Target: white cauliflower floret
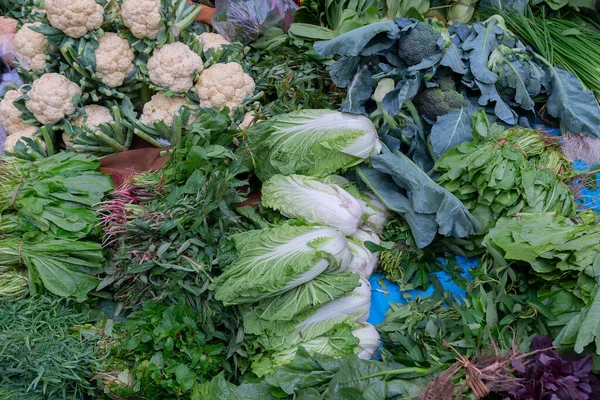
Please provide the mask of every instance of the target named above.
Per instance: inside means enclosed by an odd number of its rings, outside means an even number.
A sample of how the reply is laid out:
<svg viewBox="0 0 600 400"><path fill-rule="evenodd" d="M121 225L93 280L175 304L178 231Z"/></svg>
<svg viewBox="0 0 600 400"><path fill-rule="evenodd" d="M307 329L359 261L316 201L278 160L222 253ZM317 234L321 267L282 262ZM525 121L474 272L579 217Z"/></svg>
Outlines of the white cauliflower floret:
<svg viewBox="0 0 600 400"><path fill-rule="evenodd" d="M221 109L227 107L232 110L243 103L245 98L253 94L255 87L255 82L249 75L244 72L241 65L233 62L222 64L216 64L208 68L201 74L196 87L201 106L205 107Z"/></svg>
<svg viewBox="0 0 600 400"><path fill-rule="evenodd" d="M9 136L26 130L32 128L32 125L27 125L22 121L21 116L22 113L13 103L22 93L17 90L11 90L6 92L5 96L0 103L0 124ZM33 127L36 131L38 128Z"/></svg>
<svg viewBox="0 0 600 400"><path fill-rule="evenodd" d="M109 109L103 106L95 105L88 105L83 108L87 116L79 115L73 123L73 125L77 127L87 127L90 131L95 132L99 130L101 124L113 122L114 119ZM62 137L67 149L71 149L73 144L71 137L67 132L63 132ZM76 134L73 140L77 138L79 134Z"/></svg>
<svg viewBox="0 0 600 400"><path fill-rule="evenodd" d="M29 126L24 130L7 137L5 143L4 151L8 151L12 152L17 143L23 138L29 138L34 139L35 135L38 130L38 128L31 126ZM41 144L43 148L46 148L45 144L42 140Z"/></svg>
<svg viewBox="0 0 600 400"><path fill-rule="evenodd" d="M93 0L45 0L44 6L46 11L47 17L52 26L62 31L68 36L75 38L80 38L87 34L89 30L99 29L103 23L104 8Z"/></svg>
<svg viewBox="0 0 600 400"><path fill-rule="evenodd" d="M162 18L160 13L161 5L161 0L124 0L121 6L121 14L124 24L132 33L136 38L141 39L147 38L154 40L158 37L159 25Z"/></svg>
<svg viewBox="0 0 600 400"><path fill-rule="evenodd" d="M46 56L45 52L49 49L49 43L45 35L41 34L28 28L32 26L38 27L42 25L39 21L35 23L23 25L21 29L15 34L13 41L13 46L16 57L21 67L27 70L39 71L46 67Z"/></svg>
<svg viewBox="0 0 600 400"><path fill-rule="evenodd" d="M195 53L186 45L180 42L168 44L159 49L155 50L148 62L148 69L150 80L156 85L169 90L175 93L184 93L189 91L193 86L194 72L201 72L203 68L203 63L201 57Z"/></svg>
<svg viewBox="0 0 600 400"><path fill-rule="evenodd" d="M73 97L81 95L82 92L80 87L65 77L55 73L48 73L43 75L33 83L32 87L28 94L30 98L25 104L27 108L41 124L51 124L59 121L66 116L74 113L76 109L76 105Z"/></svg>
<svg viewBox="0 0 600 400"><path fill-rule="evenodd" d="M230 41L226 39L223 35L216 33L212 33L207 32L197 35L198 40L203 43L203 50L205 51L209 49L218 49L225 45L230 44Z"/></svg>
<svg viewBox="0 0 600 400"><path fill-rule="evenodd" d="M188 104L185 98L179 97L170 97L161 92L153 95L150 101L144 104L142 117L141 115L140 120L143 124L150 126L159 121L163 121L167 126L171 126L173 122L175 113L183 106L187 106ZM188 122L188 126L196 119L192 116Z"/></svg>
<svg viewBox="0 0 600 400"><path fill-rule="evenodd" d="M96 74L102 81L106 85L113 88L121 86L126 78L134 70L134 55L129 43L126 39L121 38L118 34L109 32L104 34L99 40L99 46L95 53L96 57Z"/></svg>
<svg viewBox="0 0 600 400"><path fill-rule="evenodd" d="M87 116L81 115L80 114L74 122L74 126L78 127L82 127L84 126L94 132L99 130L101 124L113 122L114 119L109 109L106 107L98 105L89 105L82 107L87 115Z"/></svg>

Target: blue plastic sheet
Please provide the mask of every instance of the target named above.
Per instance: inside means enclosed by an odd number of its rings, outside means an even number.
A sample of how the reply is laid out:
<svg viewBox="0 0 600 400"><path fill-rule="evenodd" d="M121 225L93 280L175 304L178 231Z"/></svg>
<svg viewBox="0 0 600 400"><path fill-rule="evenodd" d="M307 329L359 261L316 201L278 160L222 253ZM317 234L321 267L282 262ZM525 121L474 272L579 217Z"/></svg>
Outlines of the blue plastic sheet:
<svg viewBox="0 0 600 400"><path fill-rule="evenodd" d="M378 273L371 276L370 281L372 291L372 295L370 311L368 322L374 325L382 323L386 313L390 307L390 303L401 303L405 304L410 300L428 297L432 295L434 291L433 285L426 290L413 290L402 292L398 285L384 278L382 274ZM600 172L596 176L596 182L599 189L584 187L578 190L578 197L577 201L582 209L590 209L596 212L600 212ZM464 289L455 283L449 275L444 272L436 272L437 277L445 291L447 291L458 299L463 299L466 293ZM456 257L457 262L462 269L461 276L468 280L472 279L469 269L473 269L478 267L478 260L475 258L469 259L459 256ZM588 170L593 167L580 161L575 161L573 164L574 169L578 171L583 171ZM555 136L560 135L560 129L554 129L550 130L546 127L538 125L536 128L543 128L549 134ZM444 264L445 260L440 259Z"/></svg>

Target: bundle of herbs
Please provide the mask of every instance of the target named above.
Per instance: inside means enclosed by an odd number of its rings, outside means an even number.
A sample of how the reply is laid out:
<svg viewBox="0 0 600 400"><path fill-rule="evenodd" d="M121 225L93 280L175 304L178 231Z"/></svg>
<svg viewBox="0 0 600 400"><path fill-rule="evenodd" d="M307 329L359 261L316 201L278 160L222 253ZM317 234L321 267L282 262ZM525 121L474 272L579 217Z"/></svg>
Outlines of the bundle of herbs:
<svg viewBox="0 0 600 400"><path fill-rule="evenodd" d="M97 171L101 163L86 156L68 153L61 153L41 160L32 162L12 157L4 157L0 163L0 209L2 216L0 227L0 263L4 267L0 273L3 282L0 297L17 297L23 295L26 284L31 295L37 295L46 290L58 296L85 299L90 291L96 288L99 280L95 277L103 273L106 261L99 242L100 230L97 217L93 208L113 186L111 178Z"/></svg>
<svg viewBox="0 0 600 400"><path fill-rule="evenodd" d="M134 398L179 398L187 395L196 390L200 384L227 369L228 348L225 333L218 331L210 332L204 325L207 316L198 310L182 302L178 304L166 305L155 302L147 302L138 310L128 316L124 323L115 325L111 330L111 340L106 343L110 355L102 366L103 372L99 374L100 389L111 398L119 399Z"/></svg>
<svg viewBox="0 0 600 400"><path fill-rule="evenodd" d="M83 325L96 321L98 317L97 312L84 305L68 300L42 296L25 300L11 301L0 301L0 340L2 344L0 348L0 398L17 400L70 399L82 399L95 394L94 385L91 381L94 372L101 368L100 355L95 345L96 336L90 334Z"/></svg>
<svg viewBox="0 0 600 400"><path fill-rule="evenodd" d="M262 114L266 116L273 116L303 109L337 109L343 98L343 93L334 86L326 69L331 61L331 57L321 57L316 54L310 42L298 43L278 28L272 28L262 37L251 44L252 48L246 57L246 61L257 84L256 89L264 93L260 108Z"/></svg>
<svg viewBox="0 0 600 400"><path fill-rule="evenodd" d="M574 195L565 182L576 174L560 150L557 140L545 136L540 132L526 128L512 128L505 131L498 124L490 126L485 116L481 113L474 116L473 123L476 136L474 141L462 143L446 153L436 162L435 170L442 174L436 181L455 195L473 214L481 223L482 227L478 233L485 234L495 223L499 217L524 212L545 212L556 211L566 216L573 216L576 210Z"/></svg>
<svg viewBox="0 0 600 400"><path fill-rule="evenodd" d="M221 242L231 234L245 230L245 224L235 212L235 207L244 200L243 187L248 185L242 176L247 170L242 158L231 145L237 131L230 129L232 123L227 110L221 112L205 111L196 123L203 125L186 136L172 152L168 163L162 171L137 176L124 187L115 191L113 198L103 204L100 210L106 241L112 251L110 275L100 284L100 288L107 288L114 293L119 309L135 309L143 303L152 300L166 306L183 303L182 309L145 308L131 317L146 315L154 319L182 317L192 313L195 318L185 322L186 326L192 323L199 341L203 336L214 350L210 351L219 370L224 371L228 379L234 381L245 371L244 333L236 309L227 307L215 299L209 287L215 276L219 274L218 249ZM124 355L123 361L134 362L132 374L135 378L133 385L135 396L144 395L146 390L169 397L181 390L186 393L191 389L186 382L162 383L147 386L145 379L154 379L156 375L139 370L153 364L160 370L157 374L173 374L155 358L144 363L133 353ZM143 326L129 325L120 345L136 350L135 340ZM199 382L216 375L217 369L212 367L197 375ZM175 381L183 379L177 375L190 375L181 369L175 373Z"/></svg>

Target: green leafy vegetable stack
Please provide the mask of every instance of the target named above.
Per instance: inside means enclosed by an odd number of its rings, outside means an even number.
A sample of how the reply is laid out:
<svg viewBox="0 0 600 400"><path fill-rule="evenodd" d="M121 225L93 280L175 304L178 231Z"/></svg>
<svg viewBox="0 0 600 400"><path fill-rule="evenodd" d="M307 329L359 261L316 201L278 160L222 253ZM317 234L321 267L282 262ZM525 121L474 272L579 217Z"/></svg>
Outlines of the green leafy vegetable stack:
<svg viewBox="0 0 600 400"><path fill-rule="evenodd" d="M600 292L598 282L600 275L600 225L595 214L586 212L573 219L551 213L539 214L522 214L517 217L500 219L483 241L496 269L514 268L526 273L532 285L538 287L537 296L544 301L552 315L547 318L549 325L561 330L555 337L555 344L563 346L574 346L575 351L580 353L595 340L596 353L600 354L599 339Z"/></svg>
<svg viewBox="0 0 600 400"><path fill-rule="evenodd" d="M476 115L474 122L476 131L483 133L475 141L462 143L445 154L436 163L436 170L443 174L436 181L455 195L473 214L483 224L480 233L486 233L495 223L499 217L524 212L543 212L556 211L566 216L572 216L576 209L574 196L564 181L574 176L574 172L554 142L548 141L541 133L531 129L515 128L504 131L495 125L490 127L480 123Z"/></svg>
<svg viewBox="0 0 600 400"><path fill-rule="evenodd" d="M31 162L12 157L3 157L0 167L0 208L2 222L0 226L0 264L6 268L1 274L2 280L14 277L14 272L8 268L18 271L26 267L30 293L39 294L45 289L59 296L85 299L88 293L97 286L98 281L94 276L102 272L105 262L99 241L100 231L96 214L93 208L113 186L112 179L98 171L100 163L89 156L65 153L61 153L39 161ZM17 295L23 292L14 285L10 291L5 287L4 295Z"/></svg>

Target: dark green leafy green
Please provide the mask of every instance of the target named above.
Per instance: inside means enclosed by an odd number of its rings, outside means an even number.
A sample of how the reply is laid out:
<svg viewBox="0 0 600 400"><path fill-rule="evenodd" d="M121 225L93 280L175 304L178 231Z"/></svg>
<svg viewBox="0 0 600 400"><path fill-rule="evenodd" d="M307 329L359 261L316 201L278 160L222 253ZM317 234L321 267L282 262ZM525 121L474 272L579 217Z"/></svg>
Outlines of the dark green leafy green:
<svg viewBox="0 0 600 400"><path fill-rule="evenodd" d="M400 153L387 153L371 157L372 167L359 166L358 173L363 181L387 207L403 216L411 227L412 233L419 248L424 247L431 243L438 232L444 236L465 237L473 234L481 228L476 220L456 197L446 190L439 186L407 157Z"/></svg>
<svg viewBox="0 0 600 400"><path fill-rule="evenodd" d="M115 382L107 384L109 392L131 396L143 396L149 398L179 397L190 394L194 387L219 374L227 354L226 344L222 333L213 331L203 324L206 320L201 311L181 303L170 306L147 302L137 311L128 316L122 327L116 329L118 340L114 341L109 349L113 358L106 366L107 370L122 371L125 365L131 372L132 378L131 386Z"/></svg>
<svg viewBox="0 0 600 400"><path fill-rule="evenodd" d="M524 128L515 128L504 131L496 125L492 126L480 114L474 114L473 123L476 137L474 141L461 144L444 154L436 163L435 169L443 174L435 181L457 196L481 223L483 233L493 226L498 217L521 212L544 212L556 210L567 216L573 215L576 209L574 196L564 181L572 177L574 173L567 160L553 142L545 139L538 131Z"/></svg>
<svg viewBox="0 0 600 400"><path fill-rule="evenodd" d="M574 346L575 351L580 353L598 337L598 317L600 313L600 299L598 281L600 274L600 246L597 239L600 229L596 215L590 212L586 212L573 219L552 213L541 214L537 213L528 214L520 213L517 217L500 219L484 240L491 261L496 269L506 269L510 263L512 268L526 271L531 284L538 287L538 295L543 301L536 306L540 312L559 333L552 335L555 339L555 344L563 346ZM600 354L597 344L595 351Z"/></svg>

